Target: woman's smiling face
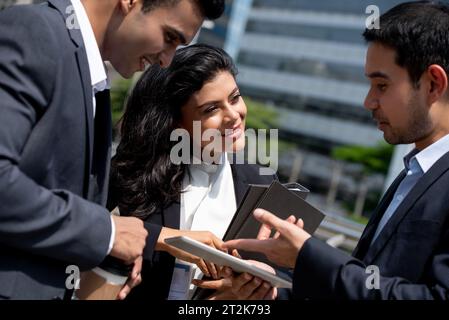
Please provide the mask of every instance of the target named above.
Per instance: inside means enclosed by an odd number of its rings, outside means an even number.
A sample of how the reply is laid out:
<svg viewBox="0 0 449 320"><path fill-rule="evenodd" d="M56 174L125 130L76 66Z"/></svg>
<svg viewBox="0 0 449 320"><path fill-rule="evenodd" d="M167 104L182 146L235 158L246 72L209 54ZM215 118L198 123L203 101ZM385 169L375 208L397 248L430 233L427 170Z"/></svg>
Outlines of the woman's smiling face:
<svg viewBox="0 0 449 320"><path fill-rule="evenodd" d="M201 89L192 95L188 101L181 109L181 127L187 130L193 139L193 143L200 145L202 150L207 147L208 149L213 145L215 151L237 152L245 147L245 121L247 110L246 106L241 96L234 77L229 71L219 71L211 81L205 83ZM194 135L193 125L194 121L201 123L201 137L205 133L204 138L198 141L198 137ZM211 140L206 131L210 129L214 130L216 134Z"/></svg>

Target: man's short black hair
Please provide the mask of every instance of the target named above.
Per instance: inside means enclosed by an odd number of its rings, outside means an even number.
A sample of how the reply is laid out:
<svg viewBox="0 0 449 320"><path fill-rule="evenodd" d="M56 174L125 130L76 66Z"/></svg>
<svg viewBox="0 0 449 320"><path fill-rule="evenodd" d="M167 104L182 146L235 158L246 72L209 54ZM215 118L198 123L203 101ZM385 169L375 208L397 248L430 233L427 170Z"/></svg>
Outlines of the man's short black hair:
<svg viewBox="0 0 449 320"><path fill-rule="evenodd" d="M449 6L440 2L434 1L420 1L403 3L393 8L384 14L380 16L380 29L366 29L363 35L367 42L376 42L396 50L396 63L400 66L406 68L412 82L415 87L419 87L419 81L422 75L430 65L435 64L441 66L449 75Z"/></svg>
<svg viewBox="0 0 449 320"><path fill-rule="evenodd" d="M204 17L211 20L219 18L223 14L225 5L223 0L188 0L193 1L198 5L201 12ZM152 9L163 6L174 6L182 0L143 0L143 4L142 9L145 12L151 11Z"/></svg>

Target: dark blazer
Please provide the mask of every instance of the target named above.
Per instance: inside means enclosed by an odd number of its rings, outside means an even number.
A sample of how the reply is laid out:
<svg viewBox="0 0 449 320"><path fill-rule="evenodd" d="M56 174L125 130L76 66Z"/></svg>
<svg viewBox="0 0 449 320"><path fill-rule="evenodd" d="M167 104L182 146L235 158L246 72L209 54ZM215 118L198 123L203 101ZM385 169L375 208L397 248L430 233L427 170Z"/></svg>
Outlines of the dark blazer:
<svg viewBox="0 0 449 320"><path fill-rule="evenodd" d="M298 256L294 274L293 293L296 298L367 299L449 299L449 153L447 153L432 166L422 177L406 197L385 226L374 243L370 246L374 233L400 182L406 176L404 171L398 176L388 190L370 219L352 256L346 255L313 238L307 241ZM374 265L378 267L381 275L379 289L367 289L366 282L372 285L372 271L366 273L366 266Z"/></svg>
<svg viewBox="0 0 449 320"><path fill-rule="evenodd" d="M97 101L95 148L92 91L88 62L80 30L66 28L66 21L70 0L51 0L40 5L14 6L0 12L0 298L23 299L49 299L63 296L67 277L66 266L77 265L81 270L94 267L102 261L107 253L111 232L110 216L103 206L106 202L108 181L111 131L108 93L104 93Z"/></svg>
<svg viewBox="0 0 449 320"><path fill-rule="evenodd" d="M176 202L163 211L150 215L145 223L150 235L156 232L157 235L153 234L154 240L149 244L147 243L147 248L145 248L144 260L142 272L142 283L131 291L127 299L132 300L151 301L152 299L163 300L167 299L170 287L175 262L175 258L165 252L155 251L154 248L162 226L179 229L180 217L180 203ZM269 184L277 177L270 175L259 175L259 165L240 164L238 165L231 165L233 177L237 206L240 204L246 191L248 184ZM148 249L148 244L154 246Z"/></svg>

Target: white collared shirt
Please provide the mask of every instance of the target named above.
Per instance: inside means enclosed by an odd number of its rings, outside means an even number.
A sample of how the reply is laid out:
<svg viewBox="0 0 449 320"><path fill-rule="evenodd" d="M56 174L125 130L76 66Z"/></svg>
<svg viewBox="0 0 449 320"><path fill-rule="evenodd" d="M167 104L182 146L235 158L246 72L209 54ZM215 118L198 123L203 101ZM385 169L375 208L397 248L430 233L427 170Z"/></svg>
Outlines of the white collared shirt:
<svg viewBox="0 0 449 320"><path fill-rule="evenodd" d="M417 183L419 183L419 180L442 156L449 152L449 135L447 135L420 151L415 148L404 157L404 162L406 173L407 174L398 186L389 205L385 211L378 225L371 242L372 246L388 222L395 213L402 202Z"/></svg>
<svg viewBox="0 0 449 320"><path fill-rule="evenodd" d="M425 174L441 157L449 151L449 134L430 145L416 154L415 156L421 168Z"/></svg>
<svg viewBox="0 0 449 320"><path fill-rule="evenodd" d="M234 185L231 167L226 153L223 153L220 164L191 164L188 168L190 175L185 175L183 183L183 192L181 195L181 202L180 229L201 231L208 230L215 234L218 238L223 238L236 210L236 202Z"/></svg>
<svg viewBox="0 0 449 320"><path fill-rule="evenodd" d="M223 237L233 217L237 207L234 184L231 167L226 152L221 157L220 165L202 163L200 164L191 164L188 168L190 175L186 174L183 181L183 193L181 194L180 211L180 230L210 231L219 238ZM195 265L184 262L177 259L176 262L169 294L169 300L190 299L195 288L191 283L192 278L201 278L202 274L199 268Z"/></svg>
<svg viewBox="0 0 449 320"><path fill-rule="evenodd" d="M81 33L86 51L90 74L92 88L93 110L93 115L95 118L96 106L95 94L102 91L110 88L108 79L105 68L94 33L86 12L80 0L71 0L73 8ZM115 225L111 214L111 235L107 254L109 254L112 250L115 238Z"/></svg>
<svg viewBox="0 0 449 320"><path fill-rule="evenodd" d="M93 30L86 12L80 0L71 0L77 20L82 36L87 56L89 67L93 97L93 114L95 118L96 107L95 94L111 87L110 86L105 67Z"/></svg>

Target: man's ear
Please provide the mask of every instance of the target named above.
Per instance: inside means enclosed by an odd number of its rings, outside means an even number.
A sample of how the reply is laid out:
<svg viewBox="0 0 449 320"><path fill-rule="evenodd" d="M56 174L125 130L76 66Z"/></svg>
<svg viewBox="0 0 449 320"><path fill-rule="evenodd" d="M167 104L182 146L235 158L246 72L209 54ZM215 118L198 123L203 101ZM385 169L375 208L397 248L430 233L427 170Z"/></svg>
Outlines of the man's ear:
<svg viewBox="0 0 449 320"><path fill-rule="evenodd" d="M438 65L434 64L429 66L427 70L427 75L430 82L429 90L428 95L429 93L429 103L433 103L440 99L444 95L447 93L448 85L448 77L444 69Z"/></svg>
<svg viewBox="0 0 449 320"><path fill-rule="evenodd" d="M123 15L127 15L136 4L139 1L135 0L119 0L119 4L121 11L125 14Z"/></svg>

